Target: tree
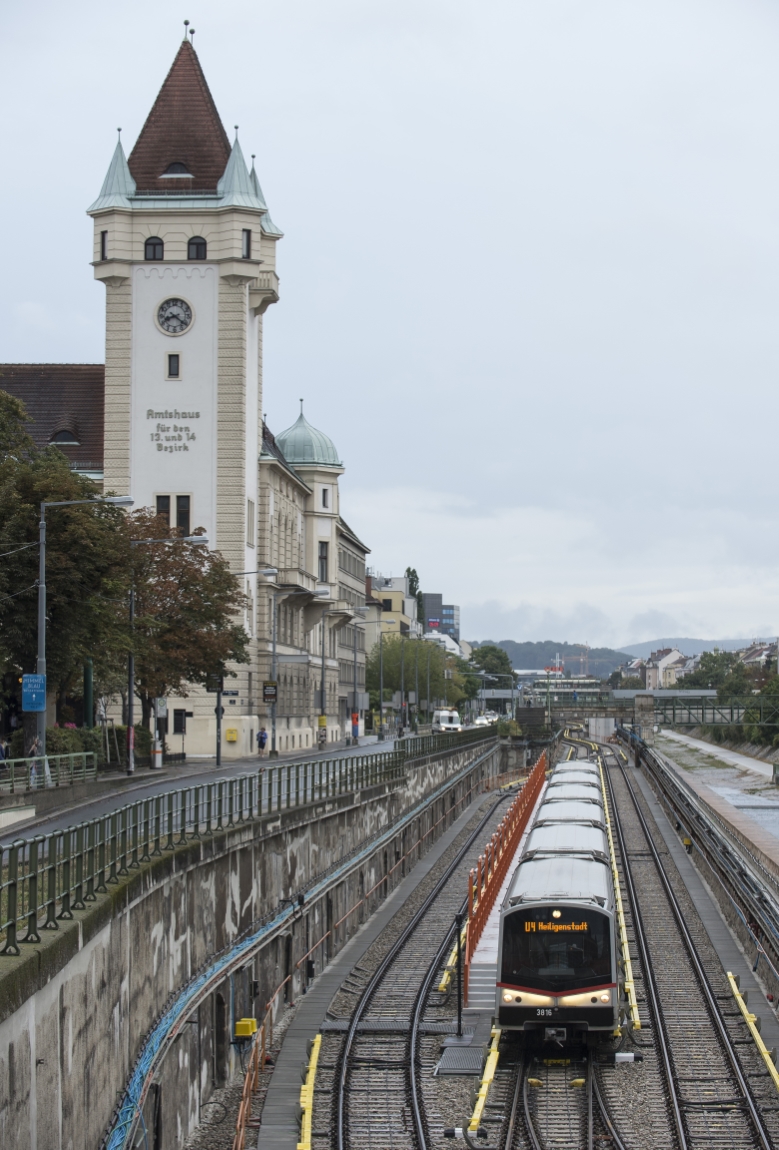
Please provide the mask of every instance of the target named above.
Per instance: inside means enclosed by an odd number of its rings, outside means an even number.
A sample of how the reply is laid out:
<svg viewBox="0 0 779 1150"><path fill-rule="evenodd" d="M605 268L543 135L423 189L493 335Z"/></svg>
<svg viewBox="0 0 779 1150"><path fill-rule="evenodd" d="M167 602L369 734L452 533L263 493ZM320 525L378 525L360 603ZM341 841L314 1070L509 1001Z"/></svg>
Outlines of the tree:
<svg viewBox="0 0 779 1150"><path fill-rule="evenodd" d="M472 656L472 662L478 667L488 673L508 676L512 675L513 670L510 658L502 648L492 644L485 644L474 649Z"/></svg>
<svg viewBox="0 0 779 1150"><path fill-rule="evenodd" d="M129 551L122 510L97 501L82 505L52 509L47 515L46 583L47 587L47 672L49 688L61 699L81 677L84 659L92 656L97 676L103 673L105 661L127 644L126 626L116 606L127 602ZM56 501L92 500L100 493L93 482L72 472L67 458L56 448L37 449L27 434L24 406L0 391L0 506L3 512L0 534L0 661L5 671L28 673L36 668L40 503Z"/></svg>
<svg viewBox="0 0 779 1150"><path fill-rule="evenodd" d="M173 694L187 695L187 684L205 684L208 674L225 674L228 662L246 663L248 659L248 636L240 618L247 603L224 558L218 553L180 541L179 532L146 508L127 517L128 537L136 539L171 539L165 542L132 547L132 573L135 589L135 622L133 634L136 686L142 705L143 725L150 726L152 699ZM193 534L203 534L200 527Z"/></svg>
<svg viewBox="0 0 779 1150"><path fill-rule="evenodd" d="M432 700L446 697L446 652L435 643L418 639L406 639L396 634L384 635L382 642L384 698L385 704L400 687L401 679L401 660L404 668L404 688L406 692L415 690L416 676L415 668L418 667L419 689L422 699L427 695L427 678L428 660L430 665L430 692ZM380 663L379 643L375 643L366 660L366 686L369 691L374 691L378 700L380 676Z"/></svg>
<svg viewBox="0 0 779 1150"><path fill-rule="evenodd" d="M737 666L743 667L735 653L715 649L713 652L703 652L698 669L683 677L678 684L682 689L695 688L713 688L719 690Z"/></svg>
<svg viewBox="0 0 779 1150"><path fill-rule="evenodd" d="M407 567L405 575L409 583L409 596L417 599L417 618L424 630L425 621L424 602L423 595L421 591L419 577L415 568Z"/></svg>

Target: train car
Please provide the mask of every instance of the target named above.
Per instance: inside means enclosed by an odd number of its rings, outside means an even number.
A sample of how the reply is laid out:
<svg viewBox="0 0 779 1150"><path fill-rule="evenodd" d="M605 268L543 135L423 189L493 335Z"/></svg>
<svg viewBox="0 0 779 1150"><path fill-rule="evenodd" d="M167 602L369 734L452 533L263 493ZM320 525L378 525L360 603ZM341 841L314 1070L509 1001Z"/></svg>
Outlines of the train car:
<svg viewBox="0 0 779 1150"><path fill-rule="evenodd" d="M600 780L597 790L588 782L564 782L565 773L553 771L501 908L496 995L496 1016L501 1029L521 1031L557 1045L583 1041L591 1043L608 1038L619 1025L620 982L613 883Z"/></svg>

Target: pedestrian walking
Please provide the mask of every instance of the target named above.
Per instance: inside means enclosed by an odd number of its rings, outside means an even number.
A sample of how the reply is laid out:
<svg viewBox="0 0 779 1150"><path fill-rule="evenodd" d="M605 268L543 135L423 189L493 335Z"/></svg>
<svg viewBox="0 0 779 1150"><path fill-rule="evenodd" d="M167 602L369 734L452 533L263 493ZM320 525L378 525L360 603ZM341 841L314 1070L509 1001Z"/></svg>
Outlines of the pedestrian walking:
<svg viewBox="0 0 779 1150"><path fill-rule="evenodd" d="M262 726L257 735L258 751L260 758L264 757L265 748L267 744L268 736L267 732L264 726Z"/></svg>

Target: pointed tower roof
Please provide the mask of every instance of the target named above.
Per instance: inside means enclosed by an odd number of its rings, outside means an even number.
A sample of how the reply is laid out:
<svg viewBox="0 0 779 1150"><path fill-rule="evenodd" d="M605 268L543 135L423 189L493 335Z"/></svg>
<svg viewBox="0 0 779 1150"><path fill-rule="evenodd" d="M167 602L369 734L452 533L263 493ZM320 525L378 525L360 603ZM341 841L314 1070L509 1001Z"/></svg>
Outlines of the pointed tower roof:
<svg viewBox="0 0 779 1150"><path fill-rule="evenodd" d="M247 169L238 138L236 128L236 136L226 168L217 185L217 193L221 198L221 206L241 206L268 211L260 193L259 199L256 193L254 184Z"/></svg>
<svg viewBox="0 0 779 1150"><path fill-rule="evenodd" d="M230 159L230 145L194 49L186 38L182 43L129 158L129 170L140 192L171 192L214 191Z"/></svg>
<svg viewBox="0 0 779 1150"><path fill-rule="evenodd" d="M265 209L265 213L261 220L261 228L263 233L273 238L282 238L284 233L275 225L269 214L255 168L254 161L254 156L252 156L252 165L250 177L255 194L262 204Z"/></svg>
<svg viewBox="0 0 779 1150"><path fill-rule="evenodd" d="M118 142L98 199L92 204L88 211L119 207L130 207L129 197L134 196L136 189L136 184L131 175L120 138Z"/></svg>

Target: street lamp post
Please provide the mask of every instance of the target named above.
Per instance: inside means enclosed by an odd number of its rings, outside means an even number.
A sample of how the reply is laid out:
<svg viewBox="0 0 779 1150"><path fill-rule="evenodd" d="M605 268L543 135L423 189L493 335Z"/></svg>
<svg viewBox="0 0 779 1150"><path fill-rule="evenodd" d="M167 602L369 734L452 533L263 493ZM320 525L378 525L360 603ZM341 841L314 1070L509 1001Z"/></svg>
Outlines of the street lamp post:
<svg viewBox="0 0 779 1150"><path fill-rule="evenodd" d="M123 496L107 496L90 499L40 502L39 541L38 621L38 636L36 670L38 675L46 677L46 523L45 514L47 508L57 508L70 506L103 503L111 505L126 507L132 506L134 502L132 498ZM44 696L44 710L37 714L36 729L39 755L46 756L46 713Z"/></svg>
<svg viewBox="0 0 779 1150"><path fill-rule="evenodd" d="M129 614L131 637L128 661L127 754L127 774L131 775L135 772L134 751L134 628L135 611L134 572L131 568L131 580ZM130 541L131 548L140 545L147 545L174 542L189 543L193 546L208 546L208 538L202 535L182 537L168 537L161 539L143 539ZM217 713L221 702L221 694L217 695Z"/></svg>

